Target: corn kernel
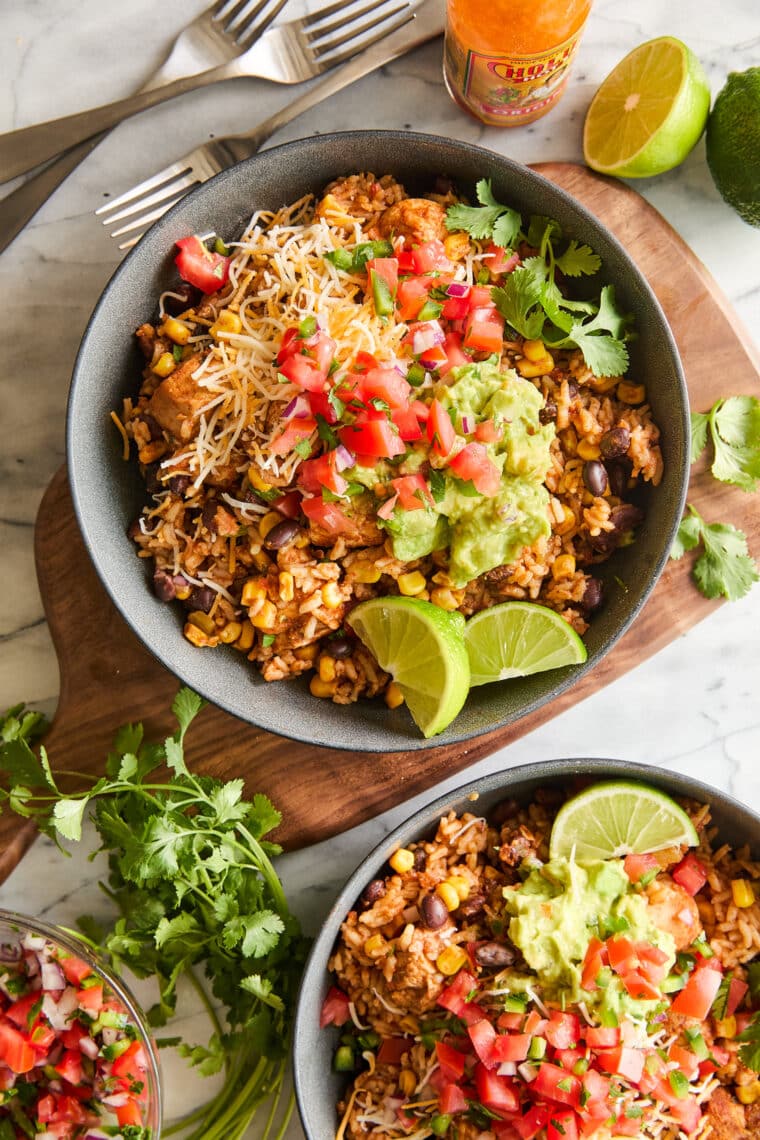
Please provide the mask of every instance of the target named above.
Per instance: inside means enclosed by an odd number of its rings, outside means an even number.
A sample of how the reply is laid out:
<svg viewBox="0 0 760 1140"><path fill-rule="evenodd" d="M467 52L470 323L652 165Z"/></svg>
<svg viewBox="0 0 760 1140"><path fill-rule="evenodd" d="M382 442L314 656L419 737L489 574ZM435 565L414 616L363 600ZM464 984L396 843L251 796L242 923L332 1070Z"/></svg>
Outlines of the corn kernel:
<svg viewBox="0 0 760 1140"><path fill-rule="evenodd" d="M420 1031L420 1022L414 1015L406 1015L399 1020L399 1026L407 1035L416 1036Z"/></svg>
<svg viewBox="0 0 760 1140"><path fill-rule="evenodd" d="M385 691L384 697L386 705L389 709L394 709L403 705L405 698L399 686L394 682L390 682Z"/></svg>
<svg viewBox="0 0 760 1140"><path fill-rule="evenodd" d="M167 445L163 439L152 441L140 448L138 454L139 462L147 466L157 461L167 450Z"/></svg>
<svg viewBox="0 0 760 1140"><path fill-rule="evenodd" d="M423 575L418 570L400 575L397 581L400 593L407 596L413 596L418 595L425 590L427 584Z"/></svg>
<svg viewBox="0 0 760 1140"><path fill-rule="evenodd" d="M271 631L276 623L277 617L277 610L274 604L267 600L263 604L257 613L250 617L253 626L258 629L265 631Z"/></svg>
<svg viewBox="0 0 760 1140"><path fill-rule="evenodd" d="M595 392L602 393L610 392L621 381L619 376L598 377L591 375L584 383Z"/></svg>
<svg viewBox="0 0 760 1140"><path fill-rule="evenodd" d="M430 597L430 601L438 607L450 612L455 611L458 607L457 599L451 589L440 587L432 590Z"/></svg>
<svg viewBox="0 0 760 1140"><path fill-rule="evenodd" d="M214 635L216 628L215 623L212 617L203 611L199 610L190 613L188 617L188 622L202 631L208 636Z"/></svg>
<svg viewBox="0 0 760 1140"><path fill-rule="evenodd" d="M252 647L254 639L254 628L249 620L246 619L241 626L241 633L234 647L239 650L245 652L249 651Z"/></svg>
<svg viewBox="0 0 760 1140"><path fill-rule="evenodd" d="M575 514L572 509L566 504L561 504L561 508L563 517L561 522L556 523L553 529L555 534L564 535L573 529L576 524Z"/></svg>
<svg viewBox="0 0 760 1140"><path fill-rule="evenodd" d="M435 892L444 903L450 913L457 909L461 900L455 888L447 881L438 884Z"/></svg>
<svg viewBox="0 0 760 1140"><path fill-rule="evenodd" d="M159 332L166 336L178 345L183 345L187 344L191 336L191 330L185 323L173 317L167 317L159 328Z"/></svg>
<svg viewBox="0 0 760 1140"><path fill-rule="evenodd" d="M358 563L351 567L351 572L355 581L360 583L369 584L373 584L379 581L381 576L381 571L374 565L367 562L363 563Z"/></svg>
<svg viewBox="0 0 760 1140"><path fill-rule="evenodd" d="M390 857L389 862L391 868L400 874L404 874L408 872L413 868L414 862L414 854L411 850L404 848L400 848Z"/></svg>
<svg viewBox="0 0 760 1140"><path fill-rule="evenodd" d="M325 682L330 682L335 680L337 675L336 668L335 659L324 654L319 660L318 671L320 679Z"/></svg>
<svg viewBox="0 0 760 1140"><path fill-rule="evenodd" d="M163 378L167 377L176 368L176 362L172 352L166 352L161 354L155 364L152 365L152 371L157 375Z"/></svg>
<svg viewBox="0 0 760 1140"><path fill-rule="evenodd" d="M738 1100L744 1105L752 1105L756 1103L760 1100L760 1080L756 1079L750 1083L736 1088L736 1095Z"/></svg>
<svg viewBox="0 0 760 1140"><path fill-rule="evenodd" d="M461 233L449 234L444 240L444 248L446 256L451 260L460 260L466 257L470 248L470 241L467 233L459 232Z"/></svg>
<svg viewBox="0 0 760 1140"><path fill-rule="evenodd" d="M522 347L523 355L530 361L535 363L545 361L548 354L544 342L539 339L537 340L525 340Z"/></svg>
<svg viewBox="0 0 760 1140"><path fill-rule="evenodd" d="M552 357L548 355L540 360L535 362L525 358L520 359L516 363L516 367L518 371L523 378L537 378L551 373L554 368L554 361Z"/></svg>
<svg viewBox="0 0 760 1140"><path fill-rule="evenodd" d="M402 1069L399 1075L398 1084L401 1094L406 1097L411 1096L415 1091L417 1083L417 1079L414 1072L410 1069Z"/></svg>
<svg viewBox="0 0 760 1140"><path fill-rule="evenodd" d="M747 908L752 906L755 900L755 894L751 881L744 879L736 879L731 881L731 887L734 904L739 908Z"/></svg>
<svg viewBox="0 0 760 1140"><path fill-rule="evenodd" d="M318 675L314 675L310 682L310 691L313 696L321 698L328 698L332 697L336 689L336 683L323 681Z"/></svg>
<svg viewBox="0 0 760 1140"><path fill-rule="evenodd" d="M585 440L580 440L577 446L577 453L579 457L585 460L594 460L599 459L601 452L598 446Z"/></svg>
<svg viewBox="0 0 760 1140"><path fill-rule="evenodd" d="M453 887L457 894L460 901L464 901L469 897L470 891L470 885L467 879L462 876L453 875L448 877L446 882Z"/></svg>
<svg viewBox="0 0 760 1140"><path fill-rule="evenodd" d="M242 632L242 624L235 621L231 621L220 631L220 640L226 644L231 644L238 641Z"/></svg>
<svg viewBox="0 0 760 1140"><path fill-rule="evenodd" d="M196 625L188 621L185 625L183 631L185 638L197 647L208 647L217 643L217 638L211 638L201 629Z"/></svg>
<svg viewBox="0 0 760 1140"><path fill-rule="evenodd" d="M447 976L451 976L457 973L468 961L468 955L459 945L449 945L439 954L436 960L436 966L439 972Z"/></svg>
<svg viewBox="0 0 760 1140"><path fill-rule="evenodd" d="M259 579L251 578L244 583L241 594L241 601L243 606L248 607L252 605L254 601L267 597L266 584Z"/></svg>
<svg viewBox="0 0 760 1140"><path fill-rule="evenodd" d="M212 336L218 337L220 333L230 333L237 334L241 332L242 328L242 322L239 316L228 309L220 311L215 323L211 327L209 331Z"/></svg>
<svg viewBox="0 0 760 1140"><path fill-rule="evenodd" d="M627 381L621 381L617 387L617 398L623 402L633 405L638 405L644 403L646 396L646 390L644 385L635 385Z"/></svg>
<svg viewBox="0 0 760 1140"><path fill-rule="evenodd" d="M576 567L576 561L574 556L570 554L562 554L557 557L552 565L551 572L555 581L572 578L575 573Z"/></svg>
<svg viewBox="0 0 760 1140"><path fill-rule="evenodd" d="M336 609L340 607L343 601L339 587L336 581L328 581L321 589L322 599L323 605L330 609Z"/></svg>
<svg viewBox="0 0 760 1140"><path fill-rule="evenodd" d="M271 530L282 521L283 516L278 511L269 511L263 516L258 525L258 529L262 539L265 539Z"/></svg>
<svg viewBox="0 0 760 1140"><path fill-rule="evenodd" d="M314 643L296 648L293 652L295 656L300 660L305 661L314 661L318 654L319 650L318 644Z"/></svg>
<svg viewBox="0 0 760 1140"><path fill-rule="evenodd" d="M737 1028L736 1018L733 1016L729 1016L722 1019L717 1019L715 1023L716 1035L720 1038L726 1038L730 1039L735 1037Z"/></svg>
<svg viewBox="0 0 760 1140"><path fill-rule="evenodd" d="M254 490L261 492L270 492L272 489L272 485L266 482L261 476L255 468L251 466L247 471L247 475L248 481Z"/></svg>
<svg viewBox="0 0 760 1140"><path fill-rule="evenodd" d="M259 550L252 554L252 560L256 568L263 573L269 570L272 565L271 560L265 552Z"/></svg>
<svg viewBox="0 0 760 1140"><path fill-rule="evenodd" d="M185 586L181 586L176 588L175 596L177 600L184 601L189 597L192 591L189 583Z"/></svg>
<svg viewBox="0 0 760 1140"><path fill-rule="evenodd" d="M278 581L279 585L279 597L284 602L292 601L294 596L294 582L293 575L287 571L280 572Z"/></svg>
<svg viewBox="0 0 760 1140"><path fill-rule="evenodd" d="M381 934L377 933L372 935L365 941L363 949L365 954L369 957L373 958L382 955L387 950L387 943Z"/></svg>

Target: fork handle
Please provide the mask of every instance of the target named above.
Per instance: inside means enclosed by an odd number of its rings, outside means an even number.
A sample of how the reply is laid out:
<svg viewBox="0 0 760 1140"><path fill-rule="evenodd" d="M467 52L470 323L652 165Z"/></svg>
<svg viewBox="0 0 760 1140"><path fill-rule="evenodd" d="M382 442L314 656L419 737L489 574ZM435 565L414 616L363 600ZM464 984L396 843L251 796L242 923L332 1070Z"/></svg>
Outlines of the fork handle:
<svg viewBox="0 0 760 1140"><path fill-rule="evenodd" d="M132 96L100 107L10 132L0 135L0 182L5 182L43 163L94 135L101 134L126 118L167 100L234 75L232 70L223 66L192 76L178 79L162 87L141 92Z"/></svg>

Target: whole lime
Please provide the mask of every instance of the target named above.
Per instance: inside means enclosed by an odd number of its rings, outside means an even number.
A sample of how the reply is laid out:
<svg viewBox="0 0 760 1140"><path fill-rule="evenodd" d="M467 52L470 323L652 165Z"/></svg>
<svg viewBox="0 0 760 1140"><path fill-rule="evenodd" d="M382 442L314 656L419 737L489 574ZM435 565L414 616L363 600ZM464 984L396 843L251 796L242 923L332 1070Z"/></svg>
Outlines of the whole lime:
<svg viewBox="0 0 760 1140"><path fill-rule="evenodd" d="M707 125L706 138L706 154L709 167L716 186L725 201L731 205L745 222L760 227L760 67L753 67L743 72L730 74L725 85L717 97Z"/></svg>

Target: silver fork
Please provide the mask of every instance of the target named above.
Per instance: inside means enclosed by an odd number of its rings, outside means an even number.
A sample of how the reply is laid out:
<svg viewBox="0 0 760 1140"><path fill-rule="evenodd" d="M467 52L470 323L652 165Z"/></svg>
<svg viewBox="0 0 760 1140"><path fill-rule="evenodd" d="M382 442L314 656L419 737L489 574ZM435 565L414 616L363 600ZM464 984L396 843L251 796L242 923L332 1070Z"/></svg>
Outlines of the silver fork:
<svg viewBox="0 0 760 1140"><path fill-rule="evenodd" d="M158 88L144 91L130 98L95 109L8 133L0 137L0 181L15 177L93 135L113 126L124 118L188 91L224 80L239 77L263 78L285 84L295 84L319 76L384 35L388 20L409 7L409 0L366 0L357 8L357 0L336 0L332 4L311 15L271 28L244 53L193 76L177 79Z"/></svg>
<svg viewBox="0 0 760 1140"><path fill-rule="evenodd" d="M219 0L180 32L163 63L142 87L141 91L153 90L178 79L220 66L248 50L282 10L287 0L260 0L251 8L252 0ZM68 176L106 136L107 130L71 148L4 198L0 212L0 253L8 246L47 199Z"/></svg>
<svg viewBox="0 0 760 1140"><path fill-rule="evenodd" d="M113 238L131 235L118 246L126 250L137 242L146 228L160 217L192 188L238 162L255 154L274 132L299 115L352 82L442 33L445 25L445 7L442 0L424 0L421 4L398 15L390 32L367 49L248 133L213 140L197 148L156 174L98 208L95 213L102 217L102 225L111 226L123 220L125 224L110 233Z"/></svg>

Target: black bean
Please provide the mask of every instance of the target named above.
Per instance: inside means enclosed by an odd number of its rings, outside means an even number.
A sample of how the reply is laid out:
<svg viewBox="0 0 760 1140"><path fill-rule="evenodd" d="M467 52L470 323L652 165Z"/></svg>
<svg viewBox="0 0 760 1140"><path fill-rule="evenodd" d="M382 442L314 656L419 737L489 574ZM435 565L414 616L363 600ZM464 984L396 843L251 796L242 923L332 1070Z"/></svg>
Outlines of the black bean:
<svg viewBox="0 0 760 1140"><path fill-rule="evenodd" d="M127 529L127 537L134 541L139 538L142 533L140 525L140 519L138 518L130 523Z"/></svg>
<svg viewBox="0 0 760 1140"><path fill-rule="evenodd" d="M633 530L643 522L644 512L638 507L629 503L623 503L613 508L610 514L610 520L613 524L616 532L624 533Z"/></svg>
<svg viewBox="0 0 760 1140"><path fill-rule="evenodd" d="M570 400L573 401L578 397L579 393L579 389L577 385L574 381L570 380L568 382L568 395Z"/></svg>
<svg viewBox="0 0 760 1140"><path fill-rule="evenodd" d="M201 517L203 525L213 537L217 534L217 530L216 513L220 506L219 500L212 498L207 501L202 508Z"/></svg>
<svg viewBox="0 0 760 1140"><path fill-rule="evenodd" d="M424 870L427 860L426 854L423 847L417 847L414 852L414 859L413 870L417 872Z"/></svg>
<svg viewBox="0 0 760 1140"><path fill-rule="evenodd" d="M543 408L539 412L539 419L540 423L545 425L555 421L557 417L558 410L556 402L550 399L547 399Z"/></svg>
<svg viewBox="0 0 760 1140"><path fill-rule="evenodd" d="M325 643L326 651L330 656L336 659L342 659L351 655L354 649L354 643L346 636L339 636L330 639Z"/></svg>
<svg viewBox="0 0 760 1140"><path fill-rule="evenodd" d="M583 470L583 480L585 485L591 494L595 496L602 496L607 489L608 485L608 478L606 470L603 464L597 460L589 460L584 463Z"/></svg>
<svg viewBox="0 0 760 1140"><path fill-rule="evenodd" d="M464 918L471 918L480 913L483 909L485 905L485 896L481 894L477 893L471 895L465 900L461 902L457 912Z"/></svg>
<svg viewBox="0 0 760 1140"><path fill-rule="evenodd" d="M428 929L432 930L436 930L442 927L446 922L448 918L448 911L446 906L440 898L436 895L425 895L421 901L419 907L422 924Z"/></svg>
<svg viewBox="0 0 760 1140"><path fill-rule="evenodd" d="M625 426L619 426L605 432L600 441L599 445L601 454L604 459L618 458L626 453L630 445L631 437L630 432Z"/></svg>
<svg viewBox="0 0 760 1140"><path fill-rule="evenodd" d="M148 413L143 413L141 417L149 431L151 441L163 439L163 430L153 416Z"/></svg>
<svg viewBox="0 0 760 1140"><path fill-rule="evenodd" d="M515 799L509 798L499 802L490 815L491 822L498 827L503 823L514 818L520 812L520 806Z"/></svg>
<svg viewBox="0 0 760 1140"><path fill-rule="evenodd" d="M216 592L209 587L194 587L186 601L187 608L193 611L199 610L205 613L209 612L216 597Z"/></svg>
<svg viewBox="0 0 760 1140"><path fill-rule="evenodd" d="M604 557L609 557L618 546L621 537L616 531L600 531L599 535L589 536L589 542L593 550Z"/></svg>
<svg viewBox="0 0 760 1140"><path fill-rule="evenodd" d="M165 296L164 301L164 311L169 315L175 316L189 308L197 299L199 295L198 291L186 283L181 283L171 290L178 295L178 297Z"/></svg>
<svg viewBox="0 0 760 1140"><path fill-rule="evenodd" d="M627 490L632 467L631 461L625 457L620 457L613 460L607 461L605 465L607 470L610 490L612 494L618 497L623 497Z"/></svg>
<svg viewBox="0 0 760 1140"><path fill-rule="evenodd" d="M283 521L275 525L268 533L264 541L265 548L276 550L283 548L293 541L299 534L301 529L297 521L292 519L283 519Z"/></svg>
<svg viewBox="0 0 760 1140"><path fill-rule="evenodd" d="M144 466L143 473L148 494L154 494L159 493L165 489L159 477L160 466L157 462Z"/></svg>
<svg viewBox="0 0 760 1140"><path fill-rule="evenodd" d="M385 895L386 891L385 882L379 878L369 883L362 893L360 901L365 909L370 907Z"/></svg>
<svg viewBox="0 0 760 1140"><path fill-rule="evenodd" d="M497 942L486 942L475 949L475 958L481 966L503 968L512 965L515 960L515 953L512 948Z"/></svg>
<svg viewBox="0 0 760 1140"><path fill-rule="evenodd" d="M154 592L159 600L163 602L168 602L173 600L176 595L176 588L173 576L163 569L158 568L154 571L153 580L153 586Z"/></svg>
<svg viewBox="0 0 760 1140"><path fill-rule="evenodd" d="M186 475L174 475L168 481L168 487L171 492L178 496L184 496L191 482L190 477Z"/></svg>
<svg viewBox="0 0 760 1140"><path fill-rule="evenodd" d="M586 613L590 613L594 612L600 608L603 602L603 585L601 580L592 577L587 580L585 590L581 602L583 608Z"/></svg>

